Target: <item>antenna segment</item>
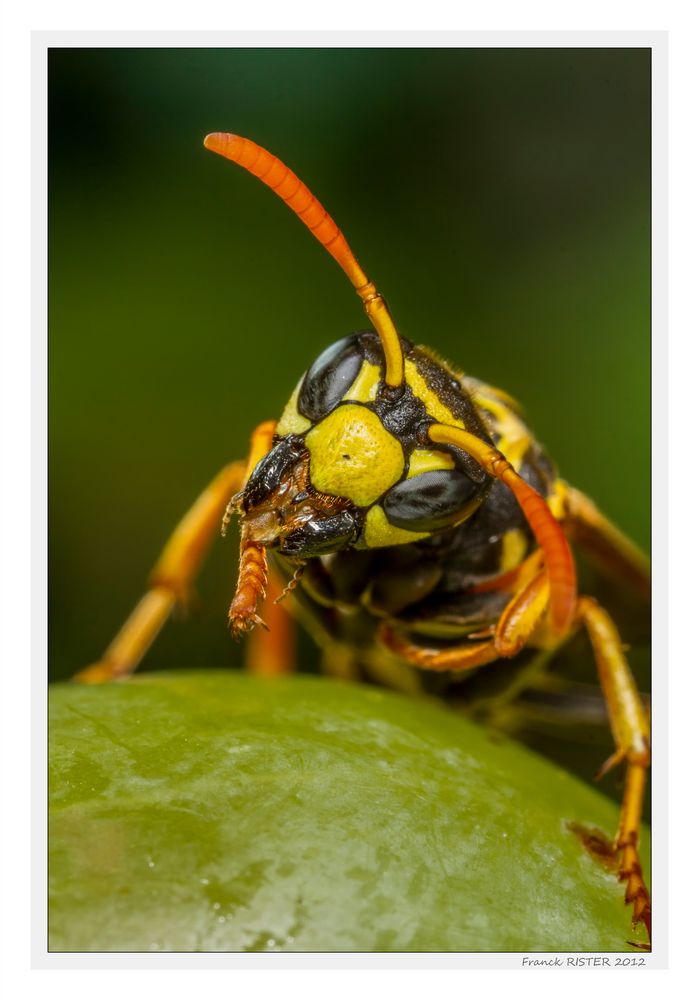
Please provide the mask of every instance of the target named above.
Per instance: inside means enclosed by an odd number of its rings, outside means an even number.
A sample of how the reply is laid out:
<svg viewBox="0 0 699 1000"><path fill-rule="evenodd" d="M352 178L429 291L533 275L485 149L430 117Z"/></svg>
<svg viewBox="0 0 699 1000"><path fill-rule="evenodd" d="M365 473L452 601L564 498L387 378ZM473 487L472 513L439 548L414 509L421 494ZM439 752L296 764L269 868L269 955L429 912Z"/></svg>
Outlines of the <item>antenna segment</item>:
<svg viewBox="0 0 699 1000"><path fill-rule="evenodd" d="M204 140L204 147L242 166L274 191L300 219L337 262L352 283L364 306L365 311L379 335L386 360L385 384L394 388L402 385L404 378L404 359L399 337L384 299L369 280L353 254L342 232L325 209L304 183L278 158L251 140L228 133L211 133Z"/></svg>

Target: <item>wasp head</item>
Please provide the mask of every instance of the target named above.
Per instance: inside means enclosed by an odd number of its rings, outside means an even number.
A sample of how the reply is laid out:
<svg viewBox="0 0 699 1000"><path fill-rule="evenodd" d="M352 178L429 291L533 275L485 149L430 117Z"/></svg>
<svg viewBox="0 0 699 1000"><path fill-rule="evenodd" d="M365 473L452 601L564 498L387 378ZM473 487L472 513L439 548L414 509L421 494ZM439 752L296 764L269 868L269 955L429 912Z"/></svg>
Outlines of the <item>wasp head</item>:
<svg viewBox="0 0 699 1000"><path fill-rule="evenodd" d="M385 365L378 335L368 332L345 337L323 352L301 379L281 417L272 449L255 467L241 498L241 514L248 538L293 558L305 559L351 547L370 548L415 542L463 521L481 504L492 481L475 461L457 449L437 449L429 444L426 431L435 420L458 421L485 440L489 439L463 386L447 367L404 339L406 380L396 389L384 382Z"/></svg>

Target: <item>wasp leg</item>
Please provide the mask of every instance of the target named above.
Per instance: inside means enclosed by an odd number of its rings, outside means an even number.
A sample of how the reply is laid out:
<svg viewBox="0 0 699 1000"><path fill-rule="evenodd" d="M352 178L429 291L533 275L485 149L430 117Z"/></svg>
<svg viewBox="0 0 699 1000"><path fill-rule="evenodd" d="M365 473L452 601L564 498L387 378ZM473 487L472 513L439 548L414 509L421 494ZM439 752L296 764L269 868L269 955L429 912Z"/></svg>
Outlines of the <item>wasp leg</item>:
<svg viewBox="0 0 699 1000"><path fill-rule="evenodd" d="M472 642L446 649L436 649L415 644L399 634L387 622L381 625L378 635L379 642L401 658L421 669L439 671L466 670L486 665L500 659L513 657L521 650L531 636L547 608L549 593L548 577L545 570L540 572L512 598L502 613L496 627L493 639L485 642Z"/></svg>
<svg viewBox="0 0 699 1000"><path fill-rule="evenodd" d="M626 659L618 632L609 615L591 597L580 597L577 602L575 625L581 623L585 625L593 647L602 689L617 750L601 769L601 775L618 763L626 760L627 767L620 821L614 845L619 855L619 879L626 884L625 903L633 905L633 924L643 921L650 937L650 896L642 872L638 848L646 774L650 761L648 724L645 710ZM527 644L542 621L549 597L547 573L541 572L511 599L497 623L494 637L490 642L476 643L440 650L417 645L397 633L385 622L379 630L379 641L398 656L421 669L443 671L475 668L515 655ZM534 639L547 645L546 623Z"/></svg>
<svg viewBox="0 0 699 1000"><path fill-rule="evenodd" d="M546 611L550 594L547 570L542 570L514 596L502 612L496 627L494 643L500 657L511 658L524 648Z"/></svg>
<svg viewBox="0 0 699 1000"><path fill-rule="evenodd" d="M556 490L562 501L562 525L568 537L586 553L590 559L617 579L626 582L643 598L650 600L650 573L649 560L645 553L600 512L592 500L580 491L559 480L556 484Z"/></svg>
<svg viewBox="0 0 699 1000"><path fill-rule="evenodd" d="M466 670L482 666L501 658L493 642L472 643L447 649L437 649L423 646L413 643L396 631L386 622L380 626L377 636L378 642L403 660L421 669L436 671L455 671Z"/></svg>
<svg viewBox="0 0 699 1000"><path fill-rule="evenodd" d="M149 588L105 652L101 660L76 674L74 679L86 683L100 683L127 676L135 670L167 619L174 605L188 601L192 585L223 515L224 529L231 512L235 507L235 496L244 485L251 471L269 447L274 429L274 422L267 422L260 425L252 436L248 460L231 463L222 470L198 498L170 536L149 578Z"/></svg>
<svg viewBox="0 0 699 1000"><path fill-rule="evenodd" d="M626 883L626 904L633 904L633 924L643 921L650 937L650 897L642 872L638 848L646 775L650 760L648 720L644 706L624 654L619 634L610 616L591 597L580 597L578 604L579 617L586 627L594 652L602 689L607 707L616 748L615 752L601 768L600 775L619 763L626 761L626 774L619 827L614 846L619 853L619 879Z"/></svg>
<svg viewBox="0 0 699 1000"><path fill-rule="evenodd" d="M268 630L255 629L250 635L245 654L245 666L247 671L262 676L277 676L293 672L295 660L295 629L293 619L280 600L286 589L278 574L271 571L262 610L262 615L268 626Z"/></svg>
<svg viewBox="0 0 699 1000"><path fill-rule="evenodd" d="M99 683L127 676L134 671L167 619L174 605L187 600L193 581L219 525L222 513L230 496L241 488L247 464L240 460L225 467L199 497L175 529L165 546L150 576L149 588L105 652L100 661L75 675L76 680L88 683Z"/></svg>

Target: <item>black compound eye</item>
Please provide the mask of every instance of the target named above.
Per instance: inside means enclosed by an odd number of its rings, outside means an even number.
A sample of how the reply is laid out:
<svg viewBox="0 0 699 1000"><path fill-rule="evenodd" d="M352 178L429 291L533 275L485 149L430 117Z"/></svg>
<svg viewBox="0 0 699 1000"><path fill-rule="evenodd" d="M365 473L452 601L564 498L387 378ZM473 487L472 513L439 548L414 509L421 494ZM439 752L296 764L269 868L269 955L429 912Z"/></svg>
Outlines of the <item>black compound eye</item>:
<svg viewBox="0 0 699 1000"><path fill-rule="evenodd" d="M436 470L415 476L399 483L388 492L383 501L383 506L387 519L393 526L415 531L435 531L452 525L467 514L483 492L483 485L475 483L461 472L454 470Z"/></svg>
<svg viewBox="0 0 699 1000"><path fill-rule="evenodd" d="M349 336L330 346L318 357L308 370L303 380L298 399L299 412L314 423L326 416L339 402L351 386L360 371L363 359L357 336Z"/></svg>

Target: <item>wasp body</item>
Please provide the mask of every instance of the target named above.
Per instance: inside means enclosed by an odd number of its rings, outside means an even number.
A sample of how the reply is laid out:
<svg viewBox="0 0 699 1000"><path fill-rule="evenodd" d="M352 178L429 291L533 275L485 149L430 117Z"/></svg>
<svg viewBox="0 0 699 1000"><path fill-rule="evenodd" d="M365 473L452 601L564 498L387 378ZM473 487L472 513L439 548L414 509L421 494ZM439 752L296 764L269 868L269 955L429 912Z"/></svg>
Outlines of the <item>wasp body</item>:
<svg viewBox="0 0 699 1000"><path fill-rule="evenodd" d="M510 403L498 391L459 374L428 352L404 342L407 382L399 401L391 391L382 398L380 348L376 334L364 333L348 337L329 348L305 375L276 427L275 444L250 477L241 501L243 518L252 539L275 550L276 563L287 577L301 565L300 596L329 637L360 649L373 646L378 624L391 621L417 642L422 637L439 640L442 645L462 643L497 622L510 596L490 584L520 568L536 547L535 537L513 495L504 484L488 476L473 458L454 449L436 450L425 437L429 424L442 417L459 422L486 443L494 443L524 479L541 494L555 503L557 484L553 466Z"/></svg>
<svg viewBox="0 0 699 1000"><path fill-rule="evenodd" d="M613 575L639 590L648 589L646 558L583 495L563 482L510 397L453 369L428 348L416 346L397 333L384 300L362 270L337 226L304 184L275 157L249 140L217 132L204 145L254 173L286 202L338 262L352 282L374 329L343 338L325 350L300 379L279 420L266 422L254 432L248 459L225 467L177 528L154 569L150 588L100 662L78 676L92 683L131 673L176 602L185 598L224 509L223 533L234 514L240 518L241 549L238 583L229 612L229 625L236 638L265 623L269 557L296 597L296 613L327 651L349 650L355 677L369 676L401 687L415 674L460 680L497 661L514 658L525 649L552 651L578 628L585 628L591 641L617 749L602 770L624 763L626 774L621 819L614 847L634 920L650 926L649 898L638 857L638 840L649 751L648 722L613 621L592 597L579 596L569 540L580 542Z"/></svg>

